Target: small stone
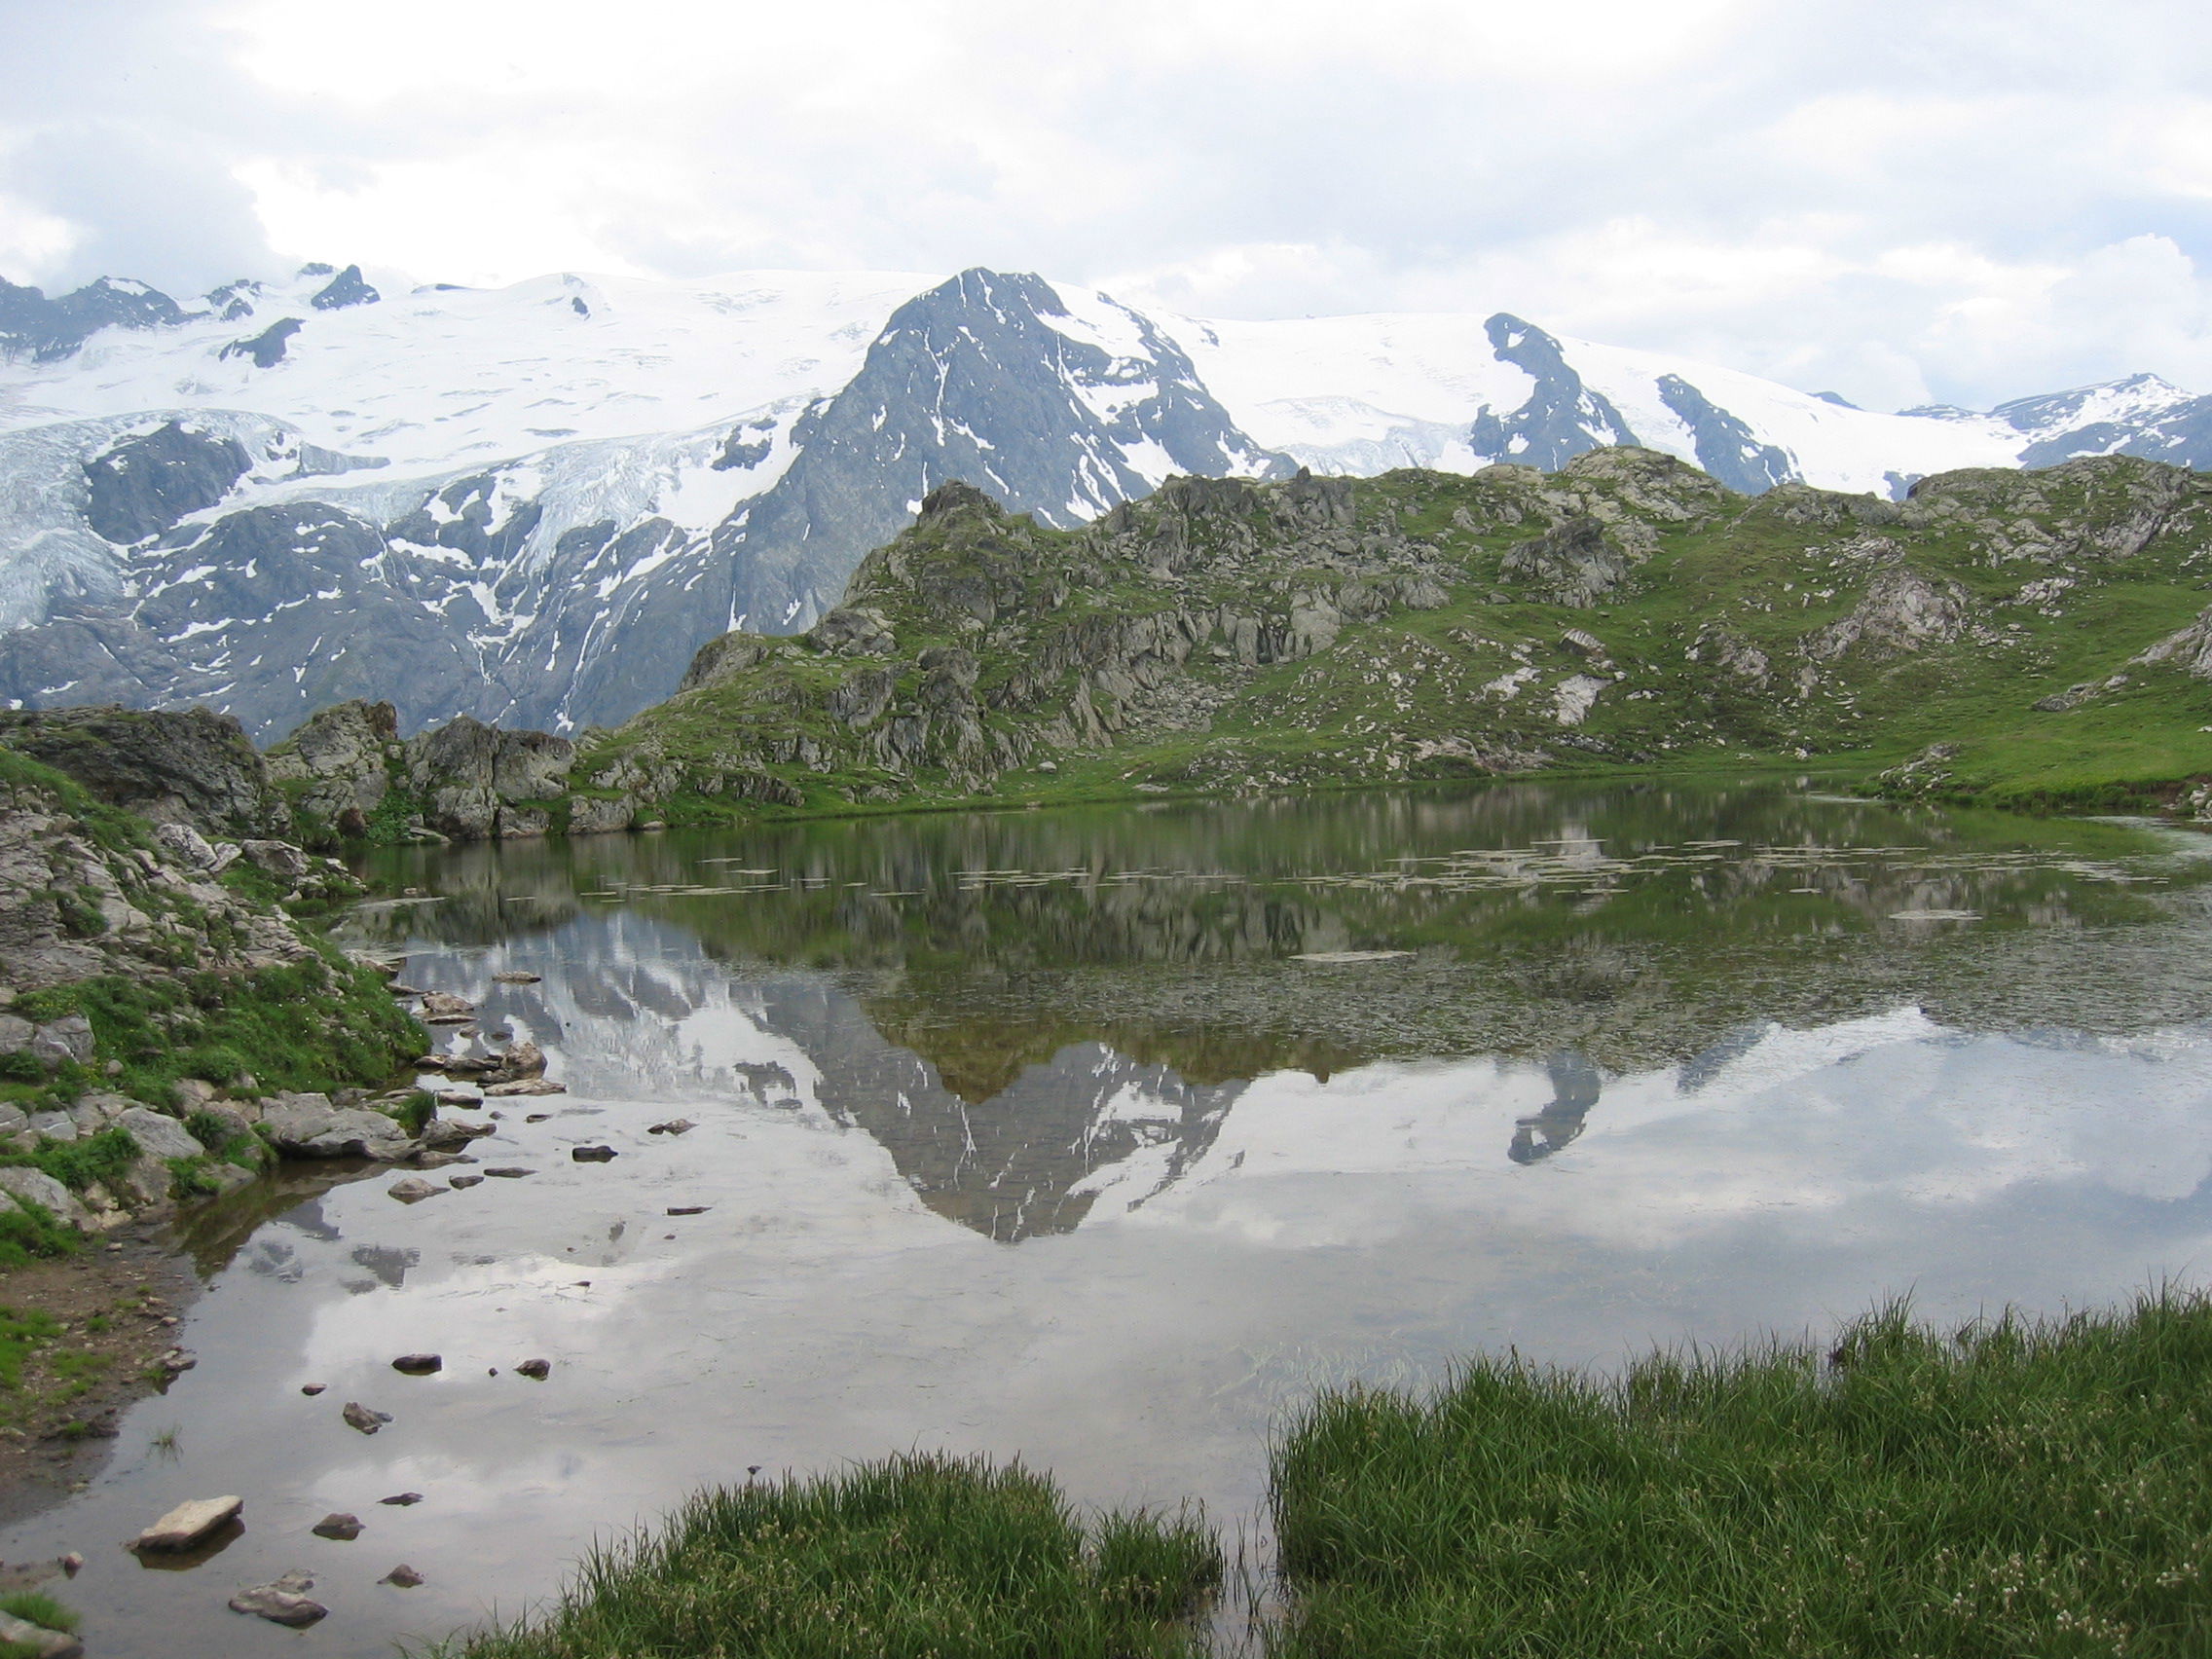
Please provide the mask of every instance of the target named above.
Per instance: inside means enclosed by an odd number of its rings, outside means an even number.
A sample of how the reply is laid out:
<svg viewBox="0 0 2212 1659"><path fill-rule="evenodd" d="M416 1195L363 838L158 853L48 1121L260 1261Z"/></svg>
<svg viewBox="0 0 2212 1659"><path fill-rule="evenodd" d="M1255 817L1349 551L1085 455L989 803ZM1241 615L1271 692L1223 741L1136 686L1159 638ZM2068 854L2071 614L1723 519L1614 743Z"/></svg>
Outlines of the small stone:
<svg viewBox="0 0 2212 1659"><path fill-rule="evenodd" d="M381 1504L388 1506L411 1506L423 1500L423 1494L415 1492L404 1492L379 1499Z"/></svg>
<svg viewBox="0 0 2212 1659"><path fill-rule="evenodd" d="M86 1565L86 1558L76 1551L69 1551L56 1558L56 1564L66 1576L74 1577Z"/></svg>
<svg viewBox="0 0 2212 1659"><path fill-rule="evenodd" d="M539 1077L491 1085L484 1089L487 1097L508 1097L530 1095L547 1095L567 1092L566 1087Z"/></svg>
<svg viewBox="0 0 2212 1659"><path fill-rule="evenodd" d="M435 1098L439 1106L457 1109L472 1109L482 1107L483 1095L473 1091L454 1089L436 1091Z"/></svg>
<svg viewBox="0 0 2212 1659"><path fill-rule="evenodd" d="M517 1166L487 1167L483 1172L486 1176L507 1179L514 1179L526 1177L536 1173L533 1169Z"/></svg>
<svg viewBox="0 0 2212 1659"><path fill-rule="evenodd" d="M387 1189L387 1196L404 1203L411 1204L438 1195L441 1189L419 1177L410 1176L402 1179Z"/></svg>
<svg viewBox="0 0 2212 1659"><path fill-rule="evenodd" d="M404 1354L395 1358L391 1363L394 1370L410 1375L429 1375L442 1370L442 1356L435 1353L419 1352Z"/></svg>
<svg viewBox="0 0 2212 1659"><path fill-rule="evenodd" d="M319 1395L327 1390L327 1384L319 1382L313 1382L302 1385L301 1391L304 1395L312 1397Z"/></svg>
<svg viewBox="0 0 2212 1659"><path fill-rule="evenodd" d="M358 1537L364 1527L357 1516L343 1512L333 1512L310 1529L316 1535L338 1541L351 1541Z"/></svg>
<svg viewBox="0 0 2212 1659"><path fill-rule="evenodd" d="M380 1582L403 1589L418 1587L425 1582L424 1576L406 1564L399 1564Z"/></svg>
<svg viewBox="0 0 2212 1659"><path fill-rule="evenodd" d="M705 1213L713 1206L705 1205L686 1205L668 1207L665 1213L670 1216L691 1216Z"/></svg>
<svg viewBox="0 0 2212 1659"><path fill-rule="evenodd" d="M516 1367L517 1374L538 1381L542 1381L549 1377L551 1366L548 1360L541 1358L534 1358L525 1361Z"/></svg>
<svg viewBox="0 0 2212 1659"><path fill-rule="evenodd" d="M456 1190L464 1190L482 1183L484 1176L477 1174L461 1174L449 1178L449 1186Z"/></svg>
<svg viewBox="0 0 2212 1659"><path fill-rule="evenodd" d="M649 1126L647 1133L657 1135L682 1135L697 1125L687 1119L680 1118Z"/></svg>
<svg viewBox="0 0 2212 1659"><path fill-rule="evenodd" d="M356 1402L348 1402L342 1410L343 1421L364 1434L373 1435L385 1424L393 1420L390 1415L367 1408Z"/></svg>
<svg viewBox="0 0 2212 1659"><path fill-rule="evenodd" d="M540 982L541 977L537 974L517 970L511 970L494 974L492 977L495 982L506 984L528 984Z"/></svg>
<svg viewBox="0 0 2212 1659"><path fill-rule="evenodd" d="M571 1158L574 1162L608 1162L618 1156L614 1148L608 1145L571 1147Z"/></svg>
<svg viewBox="0 0 2212 1659"><path fill-rule="evenodd" d="M296 1591L283 1588L284 1583L300 1581L297 1574L268 1585L241 1591L230 1599L228 1605L234 1612L256 1615L274 1623L295 1628L313 1624L327 1615L328 1608Z"/></svg>
<svg viewBox="0 0 2212 1659"><path fill-rule="evenodd" d="M535 1124L549 1121L553 1114L547 1113L527 1114L525 1120L526 1124Z"/></svg>
<svg viewBox="0 0 2212 1659"><path fill-rule="evenodd" d="M188 1549L239 1516L244 1500L240 1496L229 1495L179 1503L139 1534L131 1547L142 1550L172 1551Z"/></svg>

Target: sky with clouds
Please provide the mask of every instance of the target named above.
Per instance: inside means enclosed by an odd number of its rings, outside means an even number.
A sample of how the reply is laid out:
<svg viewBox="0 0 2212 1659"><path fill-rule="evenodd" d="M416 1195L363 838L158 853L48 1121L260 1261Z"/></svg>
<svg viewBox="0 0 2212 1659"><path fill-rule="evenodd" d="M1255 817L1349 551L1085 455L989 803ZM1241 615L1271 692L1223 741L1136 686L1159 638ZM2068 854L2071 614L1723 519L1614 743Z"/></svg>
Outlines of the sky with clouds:
<svg viewBox="0 0 2212 1659"><path fill-rule="evenodd" d="M1558 332L1693 355L1886 408L1937 399L1976 405L2147 369L2212 392L2212 15L2188 0L383 0L369 7L249 0L0 0L0 276L55 288L109 273L183 292L317 258L485 285L559 270L682 276L758 267L948 272L977 263L1093 282L1129 301L1213 316L1510 309Z"/></svg>

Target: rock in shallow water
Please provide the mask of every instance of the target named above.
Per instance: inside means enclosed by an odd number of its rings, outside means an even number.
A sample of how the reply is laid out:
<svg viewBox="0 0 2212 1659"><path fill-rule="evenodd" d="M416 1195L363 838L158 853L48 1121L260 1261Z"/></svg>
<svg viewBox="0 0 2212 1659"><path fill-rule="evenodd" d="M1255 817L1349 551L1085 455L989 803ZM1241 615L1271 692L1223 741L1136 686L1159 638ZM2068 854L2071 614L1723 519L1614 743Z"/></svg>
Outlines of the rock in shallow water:
<svg viewBox="0 0 2212 1659"><path fill-rule="evenodd" d="M391 1416L366 1407L357 1402L349 1401L343 1408L342 1417L346 1423L364 1434L373 1435L384 1425L393 1420Z"/></svg>
<svg viewBox="0 0 2212 1659"><path fill-rule="evenodd" d="M313 1586L313 1579L304 1572L292 1571L267 1585L240 1591L230 1599L228 1605L234 1612L256 1615L272 1622L295 1628L313 1624L328 1614L328 1608L307 1597L304 1592Z"/></svg>
<svg viewBox="0 0 2212 1659"><path fill-rule="evenodd" d="M175 1506L139 1534L131 1547L142 1550L178 1551L189 1548L238 1516L242 1508L242 1496L229 1495L184 1502Z"/></svg>
<svg viewBox="0 0 2212 1659"><path fill-rule="evenodd" d="M325 1517L311 1530L315 1535L339 1541L353 1541L363 1530L362 1522L351 1513L334 1512Z"/></svg>
<svg viewBox="0 0 2212 1659"><path fill-rule="evenodd" d="M413 1492L404 1492L379 1499L381 1505L408 1507L423 1500L423 1493Z"/></svg>
<svg viewBox="0 0 2212 1659"><path fill-rule="evenodd" d="M526 1080L494 1084L487 1087L485 1092L488 1097L504 1097L558 1094L568 1092L565 1086L538 1077Z"/></svg>
<svg viewBox="0 0 2212 1659"><path fill-rule="evenodd" d="M603 1145L571 1147L571 1156L573 1162L609 1162L619 1154L610 1146Z"/></svg>
<svg viewBox="0 0 2212 1659"><path fill-rule="evenodd" d="M419 1352L400 1355L391 1362L393 1369L408 1375L428 1375L442 1370L442 1356L435 1353Z"/></svg>
<svg viewBox="0 0 2212 1659"><path fill-rule="evenodd" d="M0 1641L12 1652L21 1651L35 1654L37 1659L80 1659L85 1650L81 1641L70 1634L49 1630L5 1612L0 1612Z"/></svg>
<svg viewBox="0 0 2212 1659"><path fill-rule="evenodd" d="M444 1190L419 1177L406 1177L387 1189L387 1196L404 1203L412 1204L438 1195Z"/></svg>
<svg viewBox="0 0 2212 1659"><path fill-rule="evenodd" d="M379 1582L401 1588L415 1588L425 1582L424 1576L406 1564L399 1564Z"/></svg>
<svg viewBox="0 0 2212 1659"><path fill-rule="evenodd" d="M542 1358L534 1358L525 1361L516 1367L517 1374L538 1381L542 1381L549 1377L551 1367L549 1361Z"/></svg>

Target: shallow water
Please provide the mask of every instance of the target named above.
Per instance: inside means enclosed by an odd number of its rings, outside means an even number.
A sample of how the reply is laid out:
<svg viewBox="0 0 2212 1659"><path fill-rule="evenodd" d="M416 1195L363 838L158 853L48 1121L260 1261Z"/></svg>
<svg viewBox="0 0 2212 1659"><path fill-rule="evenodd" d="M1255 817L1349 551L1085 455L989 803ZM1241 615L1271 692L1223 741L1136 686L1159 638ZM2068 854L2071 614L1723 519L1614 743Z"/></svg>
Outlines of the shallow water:
<svg viewBox="0 0 2212 1659"><path fill-rule="evenodd" d="M387 855L377 873L424 900L366 908L352 938L408 953L406 980L482 998L486 1016L542 1044L569 1094L505 1100L480 1163L535 1170L405 1207L384 1196L391 1175L295 1172L184 1224L209 1288L185 1324L200 1366L128 1415L111 1469L72 1503L0 1535L10 1561L80 1548L92 1563L71 1587L94 1654L374 1653L544 1599L589 1545L654 1517L695 1485L932 1447L1024 1456L1088 1502L1206 1501L1218 1520L1256 1526L1269 1423L1323 1380L1420 1382L1476 1346L1604 1366L1651 1344L1821 1328L1899 1292L1936 1316L2110 1300L2206 1262L2212 1109L2206 842L2136 827L1904 811L1757 784L1730 789L1505 788L1272 803L912 819ZM116 1546L176 1499L243 1493L244 1535L190 1570L147 1570ZM303 1638L225 1611L228 1595L302 1566L333 1615ZM393 1415L373 1439L339 1421L350 1398ZM350 1544L309 1533L333 1509L368 1523ZM441 1351L438 1377L398 1376L392 1355ZM429 1579L410 1592L375 1583L402 1561Z"/></svg>

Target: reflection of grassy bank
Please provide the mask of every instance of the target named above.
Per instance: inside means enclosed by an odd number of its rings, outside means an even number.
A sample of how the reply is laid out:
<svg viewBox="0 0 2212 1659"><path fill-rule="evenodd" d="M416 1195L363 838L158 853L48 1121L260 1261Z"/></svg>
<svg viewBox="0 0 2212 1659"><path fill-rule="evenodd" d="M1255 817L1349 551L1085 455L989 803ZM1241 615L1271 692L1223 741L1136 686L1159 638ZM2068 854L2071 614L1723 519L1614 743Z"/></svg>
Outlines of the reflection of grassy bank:
<svg viewBox="0 0 2212 1659"><path fill-rule="evenodd" d="M1917 1329L1895 1308L1851 1327L1830 1352L1781 1346L1742 1354L1652 1357L1613 1385L1486 1357L1432 1399L1350 1388L1312 1405L1275 1452L1273 1503L1294 1601L1278 1650L1286 1659L1353 1654L2198 1654L2211 1624L2212 1425L2202 1411L2212 1349L2212 1302L2169 1294L2120 1314L1981 1326L1947 1339Z"/></svg>
<svg viewBox="0 0 2212 1659"><path fill-rule="evenodd" d="M539 1625L479 1638L457 1650L468 1659L612 1659L616 1656L741 1654L753 1659L1162 1659L1194 1650L1182 1619L1221 1575L1220 1550L1210 1530L1191 1520L1109 1514L1087 1527L1070 1513L1051 1479L1021 1470L942 1458L903 1456L832 1477L711 1492L692 1499L661 1535L593 1559L556 1612Z"/></svg>

